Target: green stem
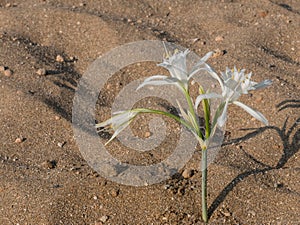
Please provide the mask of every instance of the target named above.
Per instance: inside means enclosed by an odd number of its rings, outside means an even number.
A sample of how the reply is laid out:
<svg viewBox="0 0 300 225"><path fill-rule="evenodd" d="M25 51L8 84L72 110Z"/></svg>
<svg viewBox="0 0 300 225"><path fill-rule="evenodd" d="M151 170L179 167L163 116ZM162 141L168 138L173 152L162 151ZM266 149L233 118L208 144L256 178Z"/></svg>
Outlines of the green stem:
<svg viewBox="0 0 300 225"><path fill-rule="evenodd" d="M201 164L202 176L202 218L205 223L208 221L207 208L207 147L209 146L205 146L202 150ZM205 137L207 141L210 137L211 132L210 121L210 107L209 100L207 99L203 99L202 102L203 109L204 113L205 125ZM199 90L200 94L205 94L204 88L200 86Z"/></svg>
<svg viewBox="0 0 300 225"><path fill-rule="evenodd" d="M207 153L206 149L202 149L202 157L201 161L202 161L201 165L202 173L202 218L205 223L208 221L207 208Z"/></svg>
<svg viewBox="0 0 300 225"><path fill-rule="evenodd" d="M204 113L205 125L205 138L208 139L209 139L211 131L210 122L210 107L209 100L207 99L203 99L202 102L203 109ZM200 94L205 94L205 92L202 86L200 86L199 91Z"/></svg>
<svg viewBox="0 0 300 225"><path fill-rule="evenodd" d="M187 90L183 88L184 90L185 97L187 101L189 107L189 111L192 113L193 119L194 117L197 122L197 117L194 107L192 100L189 94L188 90ZM198 136L203 140L204 140L204 139L199 126L198 126L196 131Z"/></svg>
<svg viewBox="0 0 300 225"><path fill-rule="evenodd" d="M141 113L152 113L162 115L169 116L167 117L171 118L187 127L188 129L192 129L188 123L184 120L177 116L168 112L163 111L159 110L150 109L142 108L137 108L130 111L137 111Z"/></svg>

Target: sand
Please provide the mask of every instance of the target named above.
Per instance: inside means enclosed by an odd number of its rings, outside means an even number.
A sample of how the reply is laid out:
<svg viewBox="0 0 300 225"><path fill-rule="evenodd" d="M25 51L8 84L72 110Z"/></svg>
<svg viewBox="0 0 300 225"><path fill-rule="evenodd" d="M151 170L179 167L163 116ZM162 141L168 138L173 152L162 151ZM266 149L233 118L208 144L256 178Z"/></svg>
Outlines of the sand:
<svg viewBox="0 0 300 225"><path fill-rule="evenodd" d="M73 99L80 79L93 61L114 48L133 41L148 40L167 41L187 48L201 56L212 50L218 51L220 55L207 61L219 72L228 67L246 68L248 72L252 71L254 81L273 80L272 86L241 98L243 102L263 113L269 119L269 126L265 126L237 107L230 107L224 143L215 161L209 165L208 200L210 224L299 224L300 180L300 132L299 128L300 88L300 0L270 0L174 1L124 1L30 0L26 1L16 0L12 1L0 1L0 118L1 135L0 144L0 224L175 224L202 224L200 195L201 173L199 166L199 152L173 177L160 183L141 187L127 186L113 182L95 172L84 159L73 136L72 121L72 111ZM98 116L111 108L115 96L124 86L134 79L155 74L156 67L148 63L124 69L111 79L100 97ZM153 163L168 155L172 149L174 137L170 134L165 155L153 152L147 155L126 154L115 140L111 146L112 152L120 154L116 157L129 162ZM151 136L146 126L136 130L137 135ZM180 174L187 170L194 171L188 176ZM108 137L101 137L102 144Z"/></svg>

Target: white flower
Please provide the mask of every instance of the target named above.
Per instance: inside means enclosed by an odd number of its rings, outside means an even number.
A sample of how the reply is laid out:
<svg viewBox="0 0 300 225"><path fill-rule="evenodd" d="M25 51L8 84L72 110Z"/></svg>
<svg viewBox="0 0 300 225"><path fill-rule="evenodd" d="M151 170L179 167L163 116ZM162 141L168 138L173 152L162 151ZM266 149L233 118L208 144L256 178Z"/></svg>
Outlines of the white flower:
<svg viewBox="0 0 300 225"><path fill-rule="evenodd" d="M110 142L123 130L129 125L134 118L140 111L135 110L131 110L129 111L123 111L115 112L113 116L109 119L101 123L97 124L96 125L95 127L101 129L97 132L104 131L109 131L113 130L115 132L114 133L107 143L104 145L106 145Z"/></svg>
<svg viewBox="0 0 300 225"><path fill-rule="evenodd" d="M146 79L137 89L139 89L144 86L149 85L159 85L174 84L178 86L181 90L186 91L188 87L188 82L192 76L196 74L199 70L208 70L211 68L204 62L214 53L212 52L207 53L189 72L187 69L186 60L189 50L183 51L185 52L179 51L168 58L165 58L163 62L157 65L165 68L169 71L171 76L159 75L152 76Z"/></svg>
<svg viewBox="0 0 300 225"><path fill-rule="evenodd" d="M245 70L238 71L235 67L233 70L226 68L226 72L222 74L221 79L215 72L211 70L210 73L215 79L217 79L220 84L222 90L222 94L210 93L200 95L196 98L195 105L196 109L200 102L204 99L218 98L222 98L223 100L220 106L222 107L222 115L215 115L219 118L213 118L215 122L217 120L218 125L222 127L225 123L227 118L227 109L229 104L232 103L237 105L242 108L251 115L255 118L267 125L268 123L267 119L259 112L242 103L236 100L243 94L248 94L248 91L255 90L268 86L273 82L270 80L266 80L260 83L258 83L251 81L251 73L245 74Z"/></svg>

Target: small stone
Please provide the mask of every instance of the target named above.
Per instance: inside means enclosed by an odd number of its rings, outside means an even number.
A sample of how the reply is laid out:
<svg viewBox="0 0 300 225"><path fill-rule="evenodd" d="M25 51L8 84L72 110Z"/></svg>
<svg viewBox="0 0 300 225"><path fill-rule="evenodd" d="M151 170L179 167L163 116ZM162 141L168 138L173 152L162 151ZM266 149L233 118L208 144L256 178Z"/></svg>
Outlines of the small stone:
<svg viewBox="0 0 300 225"><path fill-rule="evenodd" d="M145 138L149 138L151 136L151 132L147 131L148 132L145 132L144 136Z"/></svg>
<svg viewBox="0 0 300 225"><path fill-rule="evenodd" d="M221 56L225 55L226 51L224 50L217 49L214 51L214 55L213 53L212 58L220 57Z"/></svg>
<svg viewBox="0 0 300 225"><path fill-rule="evenodd" d="M117 197L119 194L119 190L117 189L113 189L112 191L111 189L110 195L113 197Z"/></svg>
<svg viewBox="0 0 300 225"><path fill-rule="evenodd" d="M166 184L168 185L164 185L164 189L167 190L170 188L170 185Z"/></svg>
<svg viewBox="0 0 300 225"><path fill-rule="evenodd" d="M57 143L58 147L62 148L66 143L65 141L63 142L59 142Z"/></svg>
<svg viewBox="0 0 300 225"><path fill-rule="evenodd" d="M192 42L192 44L194 44L200 40L200 38L195 38L191 40Z"/></svg>
<svg viewBox="0 0 300 225"><path fill-rule="evenodd" d="M97 196L93 196L93 199L96 200L99 198Z"/></svg>
<svg viewBox="0 0 300 225"><path fill-rule="evenodd" d="M224 37L222 36L217 36L215 39L216 42L220 42L224 40Z"/></svg>
<svg viewBox="0 0 300 225"><path fill-rule="evenodd" d="M257 96L255 100L258 104L259 103L263 100L263 97L261 96Z"/></svg>
<svg viewBox="0 0 300 225"><path fill-rule="evenodd" d="M263 11L259 12L259 17L264 18L268 15L268 11Z"/></svg>
<svg viewBox="0 0 300 225"><path fill-rule="evenodd" d="M53 169L57 166L57 162L54 160L48 160L44 162L43 161L42 165L44 168L49 169Z"/></svg>
<svg viewBox="0 0 300 225"><path fill-rule="evenodd" d="M60 120L62 118L59 116L55 116L55 120Z"/></svg>
<svg viewBox="0 0 300 225"><path fill-rule="evenodd" d="M248 216L250 216L255 217L256 215L255 211L251 210L248 212Z"/></svg>
<svg viewBox="0 0 300 225"><path fill-rule="evenodd" d="M11 3L8 3L4 6L7 8L8 8L12 6Z"/></svg>
<svg viewBox="0 0 300 225"><path fill-rule="evenodd" d="M191 169L185 169L182 174L183 178L187 179L192 177L194 173L195 172Z"/></svg>
<svg viewBox="0 0 300 225"><path fill-rule="evenodd" d="M8 77L10 77L13 73L10 69L6 69L4 72L4 75Z"/></svg>
<svg viewBox="0 0 300 225"><path fill-rule="evenodd" d="M95 224L93 225L103 225L103 222L99 221L95 221Z"/></svg>
<svg viewBox="0 0 300 225"><path fill-rule="evenodd" d="M99 220L104 223L110 218L106 215L104 216L102 216Z"/></svg>
<svg viewBox="0 0 300 225"><path fill-rule="evenodd" d="M0 66L0 72L4 72L6 68L4 67L6 66Z"/></svg>
<svg viewBox="0 0 300 225"><path fill-rule="evenodd" d="M64 62L64 58L60 55L57 55L56 57L56 61L61 63Z"/></svg>
<svg viewBox="0 0 300 225"><path fill-rule="evenodd" d="M231 213L227 212L225 212L223 213L225 217L230 217L231 215Z"/></svg>
<svg viewBox="0 0 300 225"><path fill-rule="evenodd" d="M42 68L38 69L36 73L40 76L44 76L48 73L47 72L45 68Z"/></svg>
<svg viewBox="0 0 300 225"><path fill-rule="evenodd" d="M17 137L19 138L16 138L15 143L21 143L25 141L25 138L21 137Z"/></svg>

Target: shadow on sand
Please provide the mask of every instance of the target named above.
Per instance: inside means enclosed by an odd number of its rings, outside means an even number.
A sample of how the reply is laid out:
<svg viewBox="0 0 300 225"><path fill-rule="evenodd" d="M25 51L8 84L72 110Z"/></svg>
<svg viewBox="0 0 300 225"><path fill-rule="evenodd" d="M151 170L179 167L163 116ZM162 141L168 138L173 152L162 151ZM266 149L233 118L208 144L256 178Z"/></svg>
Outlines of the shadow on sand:
<svg viewBox="0 0 300 225"><path fill-rule="evenodd" d="M240 174L230 181L228 185L225 187L223 189L216 198L211 205L208 210L209 218L213 213L225 199L228 194L242 181L249 176L259 174L263 174L267 171L282 169L291 157L299 151L300 147L300 116L292 125L290 128L287 127L288 117L284 122L282 127L270 126L263 127L256 129L245 129L248 130L255 130L242 137L228 141L223 145L228 145L238 143L244 141L253 137L263 132L268 130L272 130L276 131L282 142L283 146L283 150L282 154L280 158L275 166L270 166L260 161L248 153L244 152L248 158L263 168L259 169L255 169L246 171ZM277 105L278 111L290 108L300 108L300 100L286 100Z"/></svg>

